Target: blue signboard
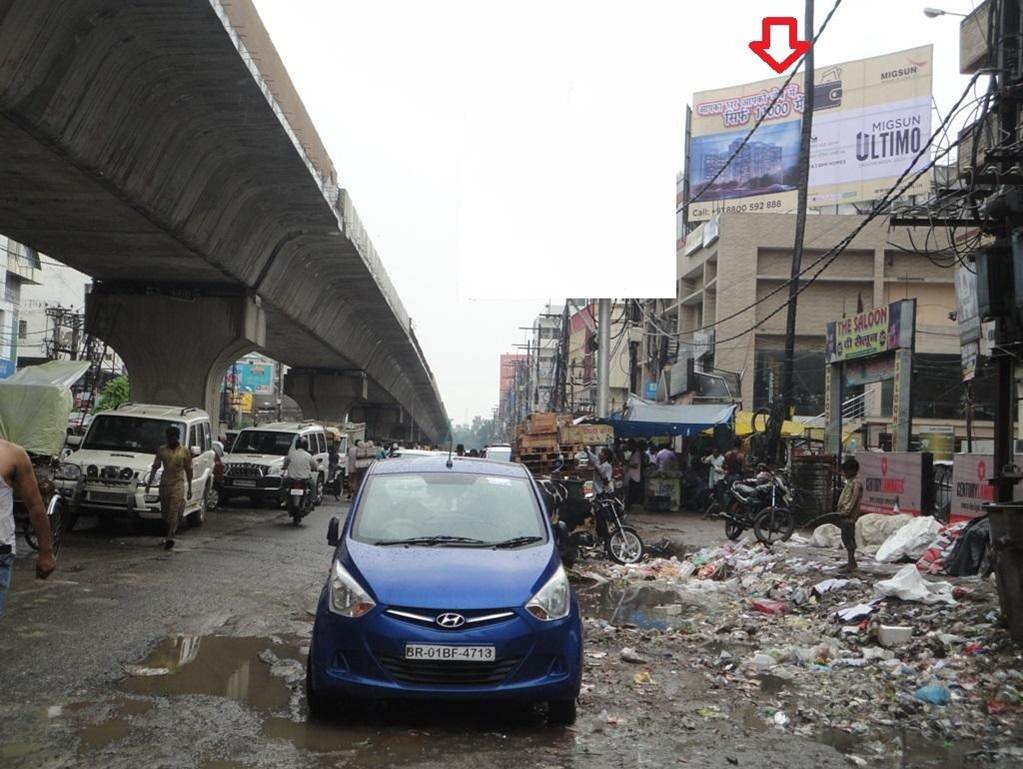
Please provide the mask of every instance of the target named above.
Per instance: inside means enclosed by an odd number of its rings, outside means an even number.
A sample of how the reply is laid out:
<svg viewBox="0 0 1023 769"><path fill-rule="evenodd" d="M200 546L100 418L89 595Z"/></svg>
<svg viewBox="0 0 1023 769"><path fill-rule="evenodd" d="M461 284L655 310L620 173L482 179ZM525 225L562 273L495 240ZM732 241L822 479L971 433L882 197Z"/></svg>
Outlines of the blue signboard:
<svg viewBox="0 0 1023 769"><path fill-rule="evenodd" d="M646 382L644 388L644 395L645 399L650 400L655 400L657 392L657 386L656 382Z"/></svg>
<svg viewBox="0 0 1023 769"><path fill-rule="evenodd" d="M269 395L273 394L274 372L274 366L273 362L249 361L238 362L236 368L239 389L243 392L250 392L256 395Z"/></svg>

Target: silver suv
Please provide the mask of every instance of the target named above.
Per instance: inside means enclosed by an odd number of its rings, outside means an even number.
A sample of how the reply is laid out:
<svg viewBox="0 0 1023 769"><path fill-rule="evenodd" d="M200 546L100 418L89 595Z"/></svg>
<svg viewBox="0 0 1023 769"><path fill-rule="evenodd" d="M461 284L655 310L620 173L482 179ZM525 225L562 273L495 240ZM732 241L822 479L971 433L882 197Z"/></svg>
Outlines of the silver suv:
<svg viewBox="0 0 1023 769"><path fill-rule="evenodd" d="M223 502L242 495L257 504L262 503L280 504L284 502L283 490L286 473L283 469L284 460L299 436L307 441L317 472L314 478L313 499L316 504L322 501L323 489L329 469L326 434L322 425L311 422L296 423L271 423L243 429L237 435L225 460L225 471L220 496Z"/></svg>

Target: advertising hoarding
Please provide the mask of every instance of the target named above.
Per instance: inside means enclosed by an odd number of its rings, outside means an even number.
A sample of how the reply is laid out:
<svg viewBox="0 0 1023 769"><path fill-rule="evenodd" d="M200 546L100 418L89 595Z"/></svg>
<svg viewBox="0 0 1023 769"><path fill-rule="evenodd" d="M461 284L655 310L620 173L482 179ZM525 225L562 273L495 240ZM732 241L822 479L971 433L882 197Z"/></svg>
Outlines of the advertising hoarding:
<svg viewBox="0 0 1023 769"><path fill-rule="evenodd" d="M896 301L889 305L871 309L855 315L829 322L826 328L826 359L829 364L863 357L881 355L896 349L912 347L915 324L915 299Z"/></svg>
<svg viewBox="0 0 1023 769"><path fill-rule="evenodd" d="M950 516L953 521L974 518L984 514L983 505L995 501L995 488L990 482L994 470L993 454L956 454L953 458L952 490ZM1023 501L1023 485L1018 484L1013 487L1013 501ZM1017 455L1014 460L1018 466L1023 461L1023 457Z"/></svg>
<svg viewBox="0 0 1023 769"><path fill-rule="evenodd" d="M274 391L274 364L269 361L260 361L246 360L237 364L238 388L254 395L272 395Z"/></svg>
<svg viewBox="0 0 1023 769"><path fill-rule="evenodd" d="M868 201L880 198L911 163L931 133L932 46L925 46L894 53L815 69L814 114L810 162L809 201L810 207ZM768 113L769 104L785 83L785 76L744 85L694 93L687 153L686 173L692 198L688 211L688 221L705 221L720 211L790 213L797 205L796 181L804 96L800 78L792 79ZM926 192L929 182L925 174L906 194ZM767 116L744 147L741 143L765 111ZM927 162L926 152L916 164L922 168Z"/></svg>
<svg viewBox="0 0 1023 769"><path fill-rule="evenodd" d="M930 512L931 498L925 491L925 484L932 484L932 464L931 455L917 452L856 452L856 458L860 465L859 476L864 485L864 493L860 508L863 513L891 514L897 511L904 514L918 515Z"/></svg>

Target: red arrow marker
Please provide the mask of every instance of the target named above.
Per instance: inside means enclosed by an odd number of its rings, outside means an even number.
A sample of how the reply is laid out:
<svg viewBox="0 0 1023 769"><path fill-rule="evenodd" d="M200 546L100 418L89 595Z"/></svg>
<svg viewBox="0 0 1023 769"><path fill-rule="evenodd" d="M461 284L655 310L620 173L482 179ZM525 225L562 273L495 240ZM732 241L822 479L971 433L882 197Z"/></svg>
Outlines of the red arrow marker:
<svg viewBox="0 0 1023 769"><path fill-rule="evenodd" d="M793 17L765 17L762 21L762 39L750 41L749 48L778 73L783 73L811 48L811 43L804 40L797 40L797 19ZM790 51L786 57L780 61L774 57L770 51L772 30L773 27L788 27L788 44Z"/></svg>

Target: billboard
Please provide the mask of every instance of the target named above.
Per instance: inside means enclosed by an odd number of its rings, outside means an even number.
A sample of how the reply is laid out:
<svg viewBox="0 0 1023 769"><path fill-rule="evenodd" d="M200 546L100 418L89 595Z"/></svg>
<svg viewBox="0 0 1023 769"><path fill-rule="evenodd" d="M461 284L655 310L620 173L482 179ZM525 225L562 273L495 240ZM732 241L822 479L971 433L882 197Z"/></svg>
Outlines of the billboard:
<svg viewBox="0 0 1023 769"><path fill-rule="evenodd" d="M242 390L255 395L272 395L274 391L274 377L275 371L274 362L267 360L256 360L246 359L236 365L235 369L238 377L237 386Z"/></svg>
<svg viewBox="0 0 1023 769"><path fill-rule="evenodd" d="M810 162L809 206L820 206L869 201L881 197L910 164L918 151L925 146L931 131L932 46L925 46L904 51L815 69L814 114ZM703 221L722 211L784 213L796 209L801 116L805 105L801 75L788 84L748 143L741 144L786 81L784 77L694 94L686 173L694 201L689 205L688 221ZM929 180L925 174L906 194L925 193ZM918 165L922 167L929 160L925 152Z"/></svg>
<svg viewBox="0 0 1023 769"><path fill-rule="evenodd" d="M917 452L895 452L889 453L857 452L855 456L860 465L859 476L864 485L864 493L861 504L861 512L866 513L892 514L897 511L905 514L918 515L931 513L931 501L925 487L932 482L932 464L931 455Z"/></svg>
<svg viewBox="0 0 1023 769"><path fill-rule="evenodd" d="M974 518L985 514L984 505L995 501L995 488L990 482L995 467L992 455L974 454L956 454L953 459L952 494L950 515L953 521ZM1023 501L1023 485L1018 484L1013 487L1013 501ZM1016 456L1014 460L1017 465L1023 461L1023 457Z"/></svg>
<svg viewBox="0 0 1023 769"><path fill-rule="evenodd" d="M829 364L869 356L877 356L899 348L912 348L915 325L915 298L896 302L860 313L853 316L829 322L826 328L826 359Z"/></svg>

